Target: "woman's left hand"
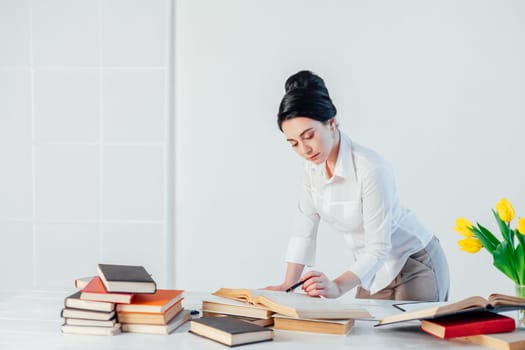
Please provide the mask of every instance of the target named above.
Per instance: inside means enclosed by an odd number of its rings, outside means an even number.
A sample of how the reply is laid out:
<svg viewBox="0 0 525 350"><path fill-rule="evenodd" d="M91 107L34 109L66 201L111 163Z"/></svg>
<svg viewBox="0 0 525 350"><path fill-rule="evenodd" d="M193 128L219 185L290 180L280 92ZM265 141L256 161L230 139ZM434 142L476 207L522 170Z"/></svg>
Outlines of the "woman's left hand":
<svg viewBox="0 0 525 350"><path fill-rule="evenodd" d="M302 287L303 290L308 296L315 297L336 298L342 295L341 291L338 285L333 281L328 278L324 273L317 271L309 271L300 278L301 281L305 281Z"/></svg>

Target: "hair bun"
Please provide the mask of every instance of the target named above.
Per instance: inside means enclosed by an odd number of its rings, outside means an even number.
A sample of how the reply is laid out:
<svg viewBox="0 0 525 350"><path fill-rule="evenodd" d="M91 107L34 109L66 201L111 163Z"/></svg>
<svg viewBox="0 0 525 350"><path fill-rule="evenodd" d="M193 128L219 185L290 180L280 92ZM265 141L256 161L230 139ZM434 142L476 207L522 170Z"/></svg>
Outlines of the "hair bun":
<svg viewBox="0 0 525 350"><path fill-rule="evenodd" d="M285 92L287 93L293 90L299 89L302 90L317 89L321 87L325 89L324 82L321 78L310 71L306 70L303 70L291 76L286 80L285 85Z"/></svg>

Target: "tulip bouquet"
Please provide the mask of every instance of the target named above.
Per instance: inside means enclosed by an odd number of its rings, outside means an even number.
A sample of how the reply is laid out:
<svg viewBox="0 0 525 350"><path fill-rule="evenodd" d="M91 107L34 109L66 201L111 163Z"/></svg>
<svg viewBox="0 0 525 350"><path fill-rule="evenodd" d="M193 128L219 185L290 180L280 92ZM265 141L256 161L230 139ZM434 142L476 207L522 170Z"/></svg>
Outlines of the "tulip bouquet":
<svg viewBox="0 0 525 350"><path fill-rule="evenodd" d="M515 282L516 287L525 285L525 218L518 218L517 227L513 229L510 224L514 217L515 213L514 207L507 199L503 198L496 205L496 210L492 209L493 214L497 222L502 238L502 240L499 239L486 228L478 223L474 225L465 218L460 218L456 220L455 230L464 237L458 243L461 249L469 253L477 253L483 246L493 257L493 265L511 279Z"/></svg>

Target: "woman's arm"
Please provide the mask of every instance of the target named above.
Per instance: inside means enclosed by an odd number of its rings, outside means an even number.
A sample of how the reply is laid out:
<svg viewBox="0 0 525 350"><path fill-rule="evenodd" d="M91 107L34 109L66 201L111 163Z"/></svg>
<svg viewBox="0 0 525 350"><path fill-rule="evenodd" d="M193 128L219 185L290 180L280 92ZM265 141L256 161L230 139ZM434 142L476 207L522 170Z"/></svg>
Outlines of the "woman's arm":
<svg viewBox="0 0 525 350"><path fill-rule="evenodd" d="M298 281L304 268L304 265L295 263L287 262L287 270L285 275L285 279L283 283L278 285L266 287L263 289L280 291L284 291Z"/></svg>

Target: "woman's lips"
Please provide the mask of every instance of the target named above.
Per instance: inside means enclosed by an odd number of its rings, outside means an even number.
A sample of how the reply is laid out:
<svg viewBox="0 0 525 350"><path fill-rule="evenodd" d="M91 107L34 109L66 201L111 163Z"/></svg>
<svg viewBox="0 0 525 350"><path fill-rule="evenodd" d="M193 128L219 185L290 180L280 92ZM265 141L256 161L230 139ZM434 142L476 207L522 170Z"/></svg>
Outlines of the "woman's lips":
<svg viewBox="0 0 525 350"><path fill-rule="evenodd" d="M319 153L316 154L310 157L310 160L314 160L321 154Z"/></svg>

